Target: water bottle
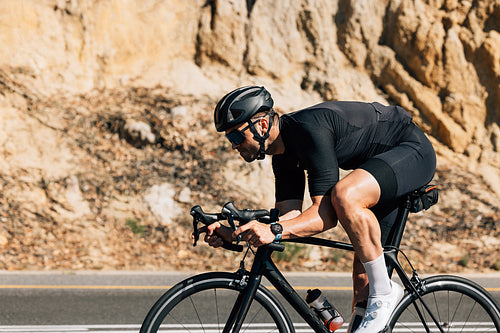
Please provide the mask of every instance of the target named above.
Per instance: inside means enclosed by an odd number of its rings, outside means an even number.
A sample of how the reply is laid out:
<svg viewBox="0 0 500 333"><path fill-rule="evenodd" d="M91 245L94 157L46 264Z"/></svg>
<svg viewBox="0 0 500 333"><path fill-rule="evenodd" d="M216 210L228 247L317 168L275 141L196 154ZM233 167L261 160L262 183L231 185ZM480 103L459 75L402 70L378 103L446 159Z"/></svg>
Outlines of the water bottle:
<svg viewBox="0 0 500 333"><path fill-rule="evenodd" d="M307 290L306 302L317 314L321 320L325 323L325 325L329 330L333 332L342 326L344 322L344 320L342 316L339 312L333 305L329 303L325 296L323 295L319 289Z"/></svg>

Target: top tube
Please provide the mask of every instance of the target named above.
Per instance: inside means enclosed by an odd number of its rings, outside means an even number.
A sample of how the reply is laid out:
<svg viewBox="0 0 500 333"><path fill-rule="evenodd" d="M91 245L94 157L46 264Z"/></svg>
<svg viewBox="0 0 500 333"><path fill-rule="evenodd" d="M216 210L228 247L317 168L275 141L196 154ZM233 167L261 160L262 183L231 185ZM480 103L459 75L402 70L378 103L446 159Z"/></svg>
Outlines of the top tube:
<svg viewBox="0 0 500 333"><path fill-rule="evenodd" d="M318 246L322 246L327 247L340 249L350 251L354 251L352 244L331 240L315 237L303 237L299 238L289 239L281 241L283 243L298 243Z"/></svg>

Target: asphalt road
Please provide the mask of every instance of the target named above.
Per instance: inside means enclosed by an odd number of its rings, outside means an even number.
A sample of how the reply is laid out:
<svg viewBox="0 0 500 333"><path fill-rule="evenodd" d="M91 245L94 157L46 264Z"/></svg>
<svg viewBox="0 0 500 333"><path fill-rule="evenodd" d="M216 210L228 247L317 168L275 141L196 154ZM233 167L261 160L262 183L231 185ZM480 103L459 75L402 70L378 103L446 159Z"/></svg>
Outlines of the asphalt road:
<svg viewBox="0 0 500 333"><path fill-rule="evenodd" d="M13 273L5 272L0 274L0 332L86 332L137 332L150 307L170 286L190 275L186 273L120 273L116 272L104 273ZM285 275L300 294L305 296L307 289L317 287L323 290L331 302L344 314L349 313L351 295L350 278L349 274L322 273L316 274L296 274ZM465 276L479 283L494 295L500 303L500 274L488 275ZM293 310L289 309L294 318Z"/></svg>

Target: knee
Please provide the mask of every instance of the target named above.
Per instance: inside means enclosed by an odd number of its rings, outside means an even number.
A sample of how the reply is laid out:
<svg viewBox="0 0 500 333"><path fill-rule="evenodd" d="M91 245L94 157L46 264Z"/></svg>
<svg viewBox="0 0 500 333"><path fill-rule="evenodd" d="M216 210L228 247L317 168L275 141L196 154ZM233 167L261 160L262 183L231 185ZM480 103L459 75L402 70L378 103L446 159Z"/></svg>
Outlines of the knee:
<svg viewBox="0 0 500 333"><path fill-rule="evenodd" d="M331 200L339 221L346 230L356 231L366 230L368 222L366 208L367 208L360 197L360 193L351 187L345 186L339 183L333 188L331 196Z"/></svg>
<svg viewBox="0 0 500 333"><path fill-rule="evenodd" d="M343 216L347 215L353 208L356 204L356 200L353 191L349 187L345 186L340 182L334 186L332 190L331 197L332 204L335 209L336 213Z"/></svg>

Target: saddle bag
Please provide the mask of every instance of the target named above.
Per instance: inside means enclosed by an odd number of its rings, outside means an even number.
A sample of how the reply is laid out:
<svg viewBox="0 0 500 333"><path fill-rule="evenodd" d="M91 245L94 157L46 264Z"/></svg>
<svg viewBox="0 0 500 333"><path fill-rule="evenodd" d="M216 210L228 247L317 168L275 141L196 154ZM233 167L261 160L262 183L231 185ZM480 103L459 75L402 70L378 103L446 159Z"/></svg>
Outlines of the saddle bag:
<svg viewBox="0 0 500 333"><path fill-rule="evenodd" d="M414 213L429 209L430 207L438 202L438 189L436 185L426 185L410 194L410 198L411 202L410 207L410 211Z"/></svg>

